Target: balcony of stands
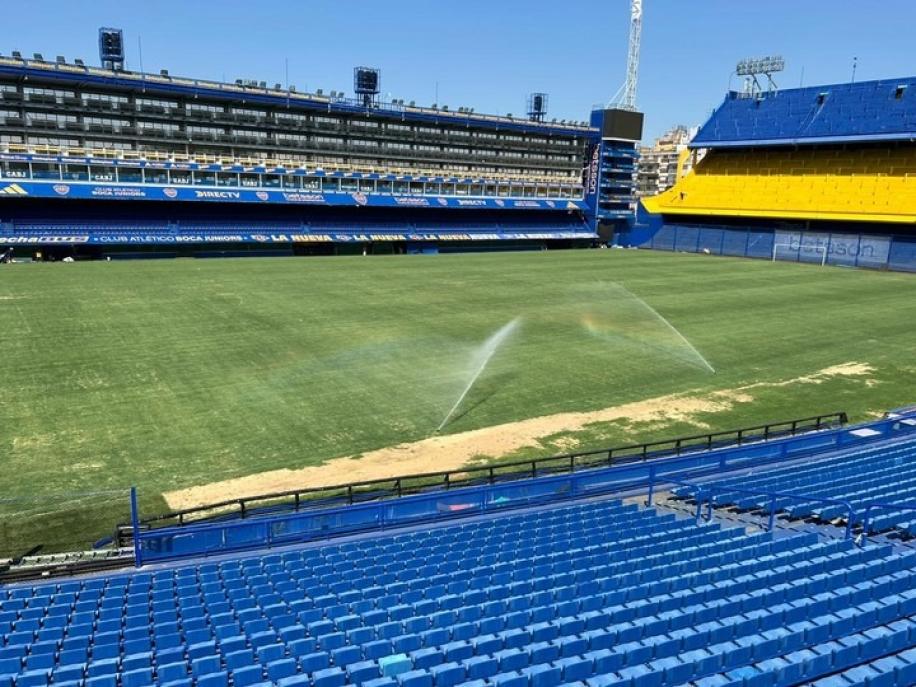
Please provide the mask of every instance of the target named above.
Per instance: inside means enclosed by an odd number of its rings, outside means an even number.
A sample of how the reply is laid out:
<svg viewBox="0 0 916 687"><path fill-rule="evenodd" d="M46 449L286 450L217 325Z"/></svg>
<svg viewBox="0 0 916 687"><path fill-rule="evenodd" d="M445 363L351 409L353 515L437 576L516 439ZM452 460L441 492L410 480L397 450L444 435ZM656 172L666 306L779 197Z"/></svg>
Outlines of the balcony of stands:
<svg viewBox="0 0 916 687"><path fill-rule="evenodd" d="M587 140L595 134L589 127L559 123L538 123L440 109L441 119L411 118L410 111L423 112L425 108L399 107L389 111L384 103L376 110L336 108L348 104L340 97L317 96L323 107L303 107L312 96L286 91L284 101L213 98L201 88L190 94L156 93L156 84L188 84L190 80L156 76L117 72L109 85L68 80L44 82L39 76L7 79L0 86L0 104L10 107L4 120L10 141L22 143L42 139L77 148L106 144L110 148L136 152L237 157L299 158L336 157L350 165L367 166L450 168L463 167L470 173L486 172L504 178L516 176L537 177L564 176L570 179L578 175ZM0 58L0 69L4 63L53 71L56 76L80 72L95 74L106 72L80 66ZM121 80L139 78L144 89L125 89ZM231 85L227 90L242 94L253 89ZM219 84L199 82L207 87Z"/></svg>
<svg viewBox="0 0 916 687"><path fill-rule="evenodd" d="M227 128L241 127L265 138L273 138L277 135L336 135L378 141L432 143L438 145L459 145L504 151L514 151L519 155L530 153L557 154L574 152L581 157L584 140L549 136L527 137L504 134L492 135L463 128L437 128L388 125L385 121L340 119L330 122L322 121L327 118L268 111L252 114L236 114L223 108L216 112L202 112L191 110L183 103L176 103L174 107L143 105L130 102L119 103L76 97L62 97L27 95L24 99L24 106L15 118L7 117L7 126L22 125L23 113L40 114L66 113L78 120L104 114L124 119L124 126L109 127L109 133L137 133L139 122L178 124L180 137L187 137L186 128L219 128L225 136ZM86 130L79 120L65 127L73 131ZM206 135L197 130L191 139L209 140Z"/></svg>
<svg viewBox="0 0 916 687"><path fill-rule="evenodd" d="M402 167L393 161L384 167L349 165L318 159L304 167L301 162L288 160L200 158L184 155L165 156L159 155L147 160L118 150L97 151L25 148L14 144L0 148L0 178L12 181L41 180L47 181L158 184L185 186L209 186L223 188L263 188L321 192L359 192L377 194L402 194L476 197L582 199L581 180L549 177L509 176L478 177L476 172Z"/></svg>
<svg viewBox="0 0 916 687"><path fill-rule="evenodd" d="M360 101L344 98L341 94L305 93L289 88L268 87L266 83L227 83L173 76L165 72L155 74L126 71L115 71L62 61L52 62L39 59L24 59L18 56L8 57L0 56L0 74L15 82L46 83L55 87L91 89L113 93L144 94L153 97L190 98L223 103L244 103L267 107L279 107L295 111L323 111L339 115L366 115L366 108ZM586 123L570 121L534 122L523 118L476 113L472 111L451 111L446 107L422 107L412 103L405 105L402 101L380 103L375 113L389 118L416 121L428 121L471 127L552 133L556 135L591 137L597 132Z"/></svg>
<svg viewBox="0 0 916 687"><path fill-rule="evenodd" d="M910 143L882 143L806 146L795 150L784 147L745 149L715 148L669 191L642 201L648 212L675 215L716 216L912 224L916 215L916 196L913 189L916 172L916 147Z"/></svg>
<svg viewBox="0 0 916 687"><path fill-rule="evenodd" d="M405 143L406 148L388 146L383 140L347 137L337 142L324 141L322 136L300 136L295 139L276 133L257 130L202 134L177 127L168 129L147 127L141 122L136 125L71 122L62 125L17 117L6 117L7 131L20 136L75 136L85 141L88 136L97 141L105 141L111 149L158 150L168 153L181 152L200 155L235 156L340 156L351 160L355 164L382 159L406 166L444 167L458 163L470 167L494 167L510 173L534 175L560 174L572 176L582 168L581 158L564 151L562 156L526 152L515 149L502 149L488 153L489 148L466 147L458 148L450 147L447 140L438 140L436 146L415 147Z"/></svg>
<svg viewBox="0 0 916 687"><path fill-rule="evenodd" d="M911 140L916 132L916 76L907 78L788 89L751 95L731 91L692 141L692 148L759 145L787 145L805 143L848 142L884 140Z"/></svg>

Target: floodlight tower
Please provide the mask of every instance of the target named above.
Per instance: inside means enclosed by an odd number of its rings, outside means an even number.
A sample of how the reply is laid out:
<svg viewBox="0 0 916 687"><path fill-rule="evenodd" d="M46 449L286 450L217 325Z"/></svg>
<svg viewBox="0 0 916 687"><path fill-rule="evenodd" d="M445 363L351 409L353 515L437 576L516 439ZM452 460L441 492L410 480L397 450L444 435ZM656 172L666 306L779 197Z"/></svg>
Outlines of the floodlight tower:
<svg viewBox="0 0 916 687"><path fill-rule="evenodd" d="M547 111L548 95L545 93L531 93L528 99L528 112L529 118L533 121L539 122L543 121Z"/></svg>
<svg viewBox="0 0 916 687"><path fill-rule="evenodd" d="M642 138L643 126L643 114L637 111L636 104L643 11L643 0L631 0L626 82L603 109L597 108L592 111L590 123L597 132L592 142L584 175L588 220L594 227L600 242L627 245L629 233L635 222L637 207L635 192L636 168L639 156L637 145Z"/></svg>
<svg viewBox="0 0 916 687"><path fill-rule="evenodd" d="M765 76L767 81L766 88L767 94L778 89L772 75L785 70L785 60L780 56L768 56L761 58L751 58L743 59L737 63L735 75L747 77L751 80L750 95L755 95L764 92L764 86L758 81L758 76Z"/></svg>
<svg viewBox="0 0 916 687"><path fill-rule="evenodd" d="M123 32L121 29L106 27L99 28L99 57L103 68L119 71L124 70L125 53L123 39Z"/></svg>
<svg viewBox="0 0 916 687"><path fill-rule="evenodd" d="M368 67L356 67L354 70L354 91L361 100L364 107L368 109L377 106L377 99L380 92L380 70Z"/></svg>
<svg viewBox="0 0 916 687"><path fill-rule="evenodd" d="M631 0L631 15L628 48L627 71L626 79L620 99L614 102L614 98L608 105L609 108L613 107L623 110L636 111L636 96L638 80L643 10L643 0Z"/></svg>

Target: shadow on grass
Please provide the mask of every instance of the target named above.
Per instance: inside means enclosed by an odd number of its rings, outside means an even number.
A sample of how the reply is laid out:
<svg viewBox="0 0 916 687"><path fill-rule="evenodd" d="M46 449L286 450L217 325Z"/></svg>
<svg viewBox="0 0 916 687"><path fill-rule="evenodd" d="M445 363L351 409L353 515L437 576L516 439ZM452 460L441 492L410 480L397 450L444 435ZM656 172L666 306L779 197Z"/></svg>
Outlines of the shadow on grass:
<svg viewBox="0 0 916 687"><path fill-rule="evenodd" d="M32 499L11 499L0 502L0 558L16 558L36 549L43 554L91 550L96 543L113 537L118 523L130 523L130 492L126 489L109 492L66 496L46 495ZM140 507L141 517L167 511L167 504L160 494L143 496L141 491Z"/></svg>
<svg viewBox="0 0 916 687"><path fill-rule="evenodd" d="M463 418L467 416L473 411L485 405L504 386L504 382L514 376L510 373L498 373L478 383L476 392L474 392L475 399L473 403L466 404L465 408L459 412L453 415L446 427L452 426Z"/></svg>

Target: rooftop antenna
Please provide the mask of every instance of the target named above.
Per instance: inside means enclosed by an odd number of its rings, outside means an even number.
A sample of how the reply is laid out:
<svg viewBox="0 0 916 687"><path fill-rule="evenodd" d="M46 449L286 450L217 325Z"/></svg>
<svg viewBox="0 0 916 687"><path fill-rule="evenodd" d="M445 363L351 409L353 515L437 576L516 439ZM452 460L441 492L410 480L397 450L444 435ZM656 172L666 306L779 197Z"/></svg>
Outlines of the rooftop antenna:
<svg viewBox="0 0 916 687"><path fill-rule="evenodd" d="M616 101L616 95L608 104L609 108L615 107L619 109L632 111L636 111L636 95L638 79L643 9L643 0L631 0L631 14L627 66L627 75L620 99Z"/></svg>
<svg viewBox="0 0 916 687"><path fill-rule="evenodd" d="M285 75L286 97L286 104L288 110L290 106L291 91L289 80L289 60L287 56L285 59Z"/></svg>
<svg viewBox="0 0 916 687"><path fill-rule="evenodd" d="M857 66L857 57L855 56L853 57L852 70L852 78L850 82L855 83L856 74Z"/></svg>
<svg viewBox="0 0 916 687"><path fill-rule="evenodd" d="M138 33L138 56L139 66L141 81L141 89L144 94L145 92L145 74L143 65L142 48L142 38Z"/></svg>

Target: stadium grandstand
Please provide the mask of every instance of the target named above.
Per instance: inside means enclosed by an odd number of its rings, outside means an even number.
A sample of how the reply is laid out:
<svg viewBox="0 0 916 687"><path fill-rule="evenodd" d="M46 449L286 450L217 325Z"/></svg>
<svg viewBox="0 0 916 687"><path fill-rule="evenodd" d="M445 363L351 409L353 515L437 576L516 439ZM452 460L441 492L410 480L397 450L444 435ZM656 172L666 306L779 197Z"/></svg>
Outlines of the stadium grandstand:
<svg viewBox="0 0 916 687"><path fill-rule="evenodd" d="M433 252L449 250L591 246L628 224L634 215L635 144L641 137L642 115L625 110L595 110L588 122L547 120L547 94L532 94L527 117L480 115L471 108L379 101L380 72L366 67L354 70L354 98L337 91L308 93L250 80L220 83L173 76L125 71L119 61L103 58L103 69L59 60L27 59L0 56L0 243L44 257L76 257L337 252Z"/></svg>
<svg viewBox="0 0 916 687"><path fill-rule="evenodd" d="M281 687L651 687L903 686L916 684L916 551L903 539L913 508L902 503L912 488L900 483L899 462L914 451L916 416L901 410L867 425L845 426L842 418L742 434L734 441L678 442L676 451L643 450L617 459L544 466L544 475L457 482L428 480L419 493L373 497L349 504L286 502L265 495L268 509L201 519L141 522L134 500L133 537L135 570L0 586L0 683L6 687L248 687L266 685ZM752 519L744 524L723 506L737 504ZM698 503L688 518L675 506L685 499ZM826 474L837 487L824 489Z"/></svg>
<svg viewBox="0 0 916 687"><path fill-rule="evenodd" d="M912 143L916 127L916 78L908 78L758 92L730 92L691 142L689 153L697 163L673 188L657 196L643 199L638 224L628 236L620 236L622 243L661 249L916 271L916 185L916 146Z"/></svg>

